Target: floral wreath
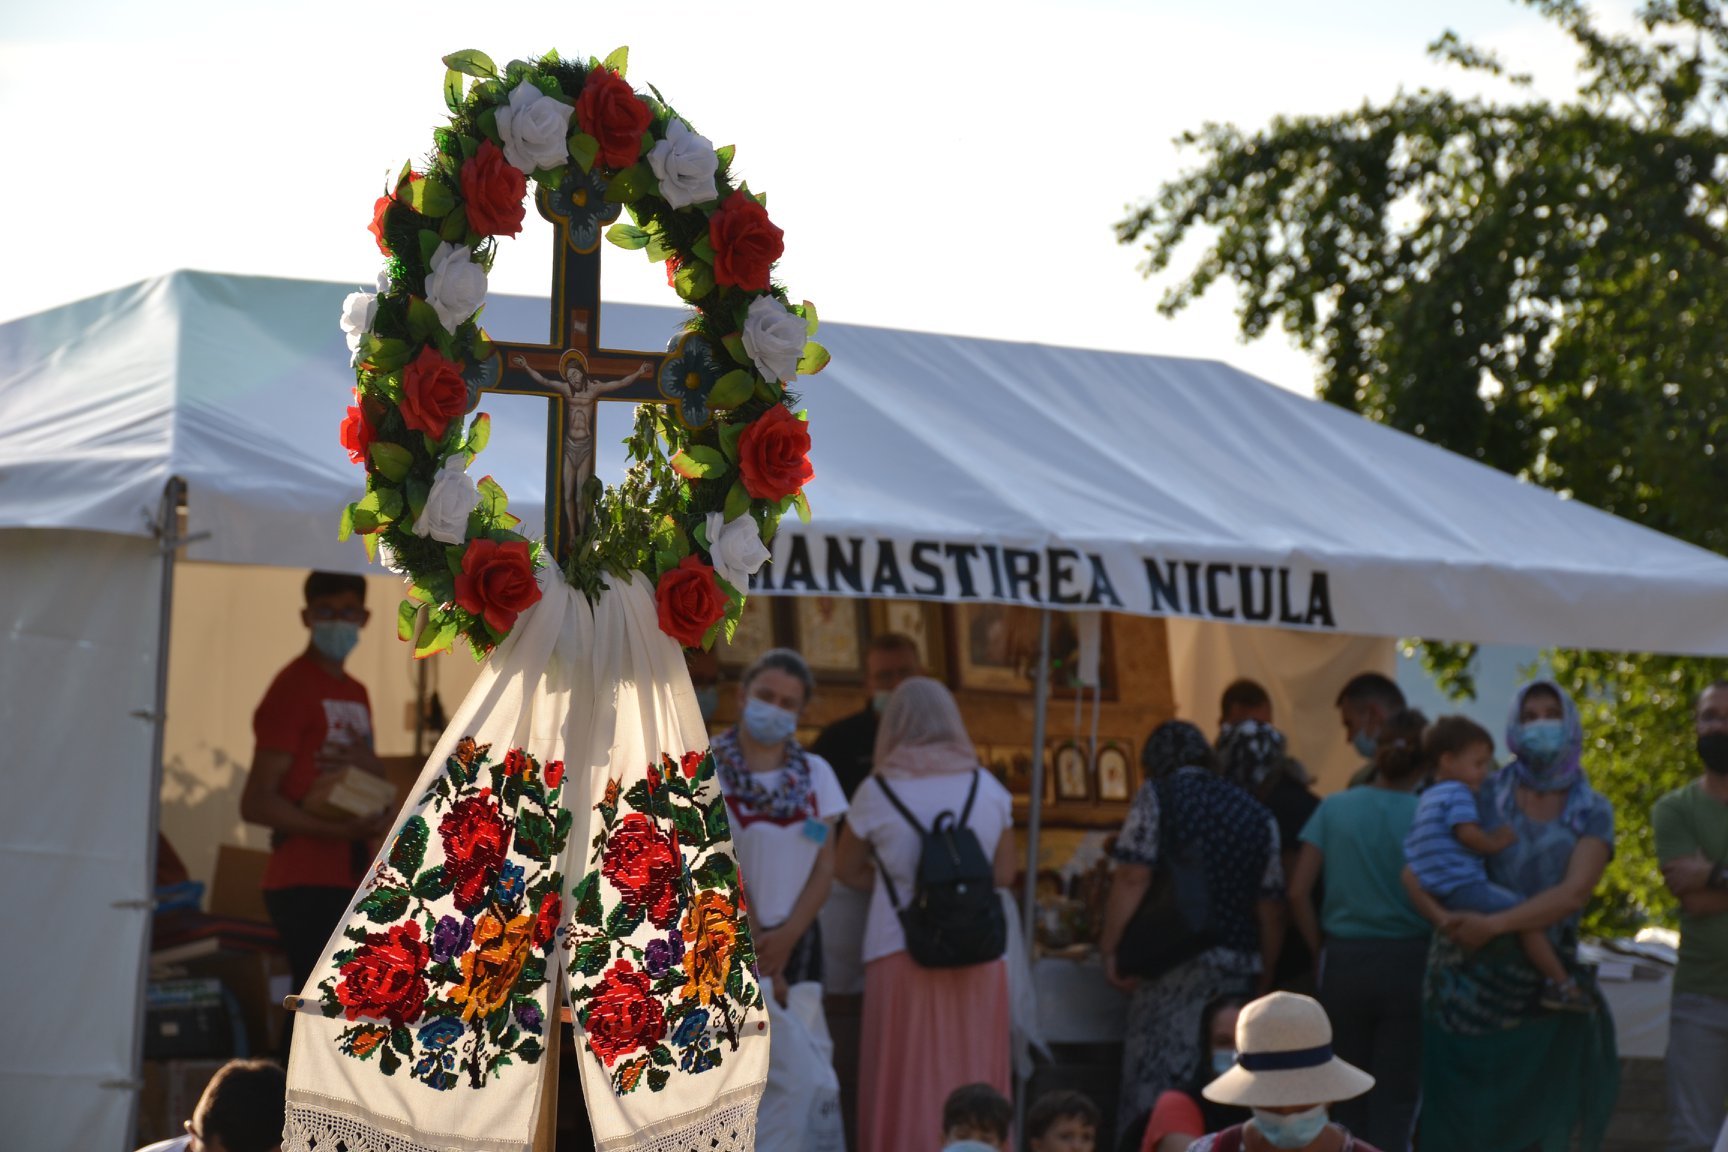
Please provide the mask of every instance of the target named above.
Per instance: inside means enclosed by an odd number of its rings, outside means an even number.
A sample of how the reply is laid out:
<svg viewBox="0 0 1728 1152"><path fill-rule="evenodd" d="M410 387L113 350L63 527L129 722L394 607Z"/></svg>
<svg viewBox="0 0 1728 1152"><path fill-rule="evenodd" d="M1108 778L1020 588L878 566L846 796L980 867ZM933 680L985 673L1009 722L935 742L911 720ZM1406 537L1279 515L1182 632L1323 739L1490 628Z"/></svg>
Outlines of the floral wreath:
<svg viewBox="0 0 1728 1152"><path fill-rule="evenodd" d="M343 510L340 537L361 534L371 555L411 581L398 615L398 633L421 657L450 647L460 635L480 659L507 636L520 613L541 597L534 571L546 561L544 546L518 533L503 490L490 476L474 481L467 470L490 437L486 413L467 420L497 366L492 343L479 324L498 238L521 231L529 179L555 210L566 206L573 183L632 215L604 233L612 243L666 264L669 283L695 312L673 340L659 384L673 405L641 404L627 445L632 463L623 484L609 489L593 478L578 497L587 512L564 566L564 577L593 600L611 576L652 573L660 628L686 646L708 646L737 627L749 578L768 557L767 545L786 511L810 517L803 487L812 478L807 425L786 386L826 365L813 304L793 304L771 275L784 246L761 197L732 179L733 147L716 148L659 98L638 93L625 81L626 48L602 60L565 61L555 53L498 69L484 53L470 50L447 55L444 93L451 115L418 171L411 161L375 205L370 229L387 259L374 291L349 295L341 317L358 381L340 433L351 460L366 468L366 495Z"/></svg>

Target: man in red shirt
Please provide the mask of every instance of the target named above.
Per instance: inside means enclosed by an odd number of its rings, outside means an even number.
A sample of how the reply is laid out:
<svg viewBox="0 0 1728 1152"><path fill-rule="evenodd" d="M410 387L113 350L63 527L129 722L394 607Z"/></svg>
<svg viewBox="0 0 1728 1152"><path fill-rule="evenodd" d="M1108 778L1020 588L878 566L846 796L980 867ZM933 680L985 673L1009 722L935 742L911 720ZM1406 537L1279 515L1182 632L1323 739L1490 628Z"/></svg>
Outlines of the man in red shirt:
<svg viewBox="0 0 1728 1152"><path fill-rule="evenodd" d="M342 669L369 615L364 605L366 587L363 577L315 571L305 581L305 607L300 616L311 635L306 650L278 673L254 714L255 754L240 804L241 818L272 830L272 851L263 880L265 902L288 958L296 992L304 987L328 940L336 932L370 857L368 842L382 834L394 813L339 821L312 814L301 806L319 776L351 766L382 777L384 771L375 754L367 689Z"/></svg>

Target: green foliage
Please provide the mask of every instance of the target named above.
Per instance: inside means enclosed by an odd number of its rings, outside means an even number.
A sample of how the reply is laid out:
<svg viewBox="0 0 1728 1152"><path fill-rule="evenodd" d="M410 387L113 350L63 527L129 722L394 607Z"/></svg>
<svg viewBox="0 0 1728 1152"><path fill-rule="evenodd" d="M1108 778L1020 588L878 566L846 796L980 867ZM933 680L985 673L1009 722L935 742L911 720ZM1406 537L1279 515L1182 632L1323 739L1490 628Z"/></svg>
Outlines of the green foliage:
<svg viewBox="0 0 1728 1152"><path fill-rule="evenodd" d="M1255 133L1214 123L1181 138L1201 160L1116 225L1121 242L1144 244L1146 274L1159 274L1203 244L1196 263L1165 292L1159 310L1173 315L1223 279L1238 287L1240 330L1252 338L1278 324L1317 359L1322 397L1505 471L1717 552L1727 552L1728 455L1718 451L1728 419L1728 23L1716 1L1653 0L1640 11L1642 31L1620 36L1599 30L1579 0L1527 0L1573 42L1580 56L1577 92L1561 101L1540 98L1495 58L1447 33L1430 48L1439 59L1506 84L1505 96L1467 98L1425 89L1339 115L1281 118ZM1695 772L1689 699L1723 664L1643 655L1556 653L1549 658L1584 710L1591 779L1615 803L1621 843L1586 928L1617 931L1673 915L1650 854L1649 805ZM1469 649L1429 646L1426 660L1449 689L1471 691Z"/></svg>

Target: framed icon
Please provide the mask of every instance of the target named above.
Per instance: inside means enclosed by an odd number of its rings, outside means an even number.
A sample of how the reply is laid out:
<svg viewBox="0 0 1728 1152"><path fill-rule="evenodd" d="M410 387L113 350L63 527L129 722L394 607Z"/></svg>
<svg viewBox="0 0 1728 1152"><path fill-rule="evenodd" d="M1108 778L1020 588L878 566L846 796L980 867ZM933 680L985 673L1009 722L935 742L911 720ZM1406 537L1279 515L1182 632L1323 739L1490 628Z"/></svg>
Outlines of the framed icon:
<svg viewBox="0 0 1728 1152"><path fill-rule="evenodd" d="M1098 800L1106 802L1125 802L1130 799L1132 784L1131 762L1126 748L1120 742L1108 741L1099 748L1096 760L1096 773Z"/></svg>
<svg viewBox="0 0 1728 1152"><path fill-rule="evenodd" d="M715 644L714 650L724 668L745 669L763 653L776 646L775 602L764 596L750 596L746 600L738 625L730 642L726 642L722 636Z"/></svg>
<svg viewBox="0 0 1728 1152"><path fill-rule="evenodd" d="M865 608L862 601L848 598L814 596L797 598L794 602L795 646L814 672L827 679L862 680Z"/></svg>
<svg viewBox="0 0 1728 1152"><path fill-rule="evenodd" d="M1085 802L1091 798L1087 758L1085 752L1077 743L1070 741L1059 745L1056 749L1054 758L1056 795L1059 800Z"/></svg>

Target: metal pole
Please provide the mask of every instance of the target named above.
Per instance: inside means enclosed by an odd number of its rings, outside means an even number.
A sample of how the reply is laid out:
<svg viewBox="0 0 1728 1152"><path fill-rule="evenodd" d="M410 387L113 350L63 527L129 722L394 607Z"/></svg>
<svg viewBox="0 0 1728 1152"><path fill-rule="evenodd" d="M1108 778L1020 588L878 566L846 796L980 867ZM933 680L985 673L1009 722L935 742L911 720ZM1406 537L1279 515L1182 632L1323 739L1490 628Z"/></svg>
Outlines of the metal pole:
<svg viewBox="0 0 1728 1152"><path fill-rule="evenodd" d="M1025 943L1028 950L1029 972L1034 954L1036 895L1044 770L1044 748L1046 732L1051 624L1051 612L1044 608L1040 613L1038 657L1035 675L1035 701L1026 860L1022 913ZM1014 1096L1016 1135L1024 1132L1027 1101L1025 1088L1016 1071L1016 1089Z"/></svg>
<svg viewBox="0 0 1728 1152"><path fill-rule="evenodd" d="M169 647L172 618L174 574L177 550L185 541L179 535L179 512L185 497L185 483L180 477L169 477L153 527L161 560L154 694L150 711L135 711L133 715L152 724L147 842L144 877L147 887L144 901L128 901L129 906L141 904L146 911L153 909L159 828L169 670ZM127 1148L136 1130L143 1076L143 1053L145 1033L145 1004L150 964L150 933L145 931L140 942L131 1067L131 1101L128 1109Z"/></svg>

